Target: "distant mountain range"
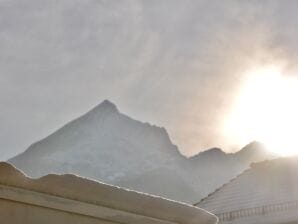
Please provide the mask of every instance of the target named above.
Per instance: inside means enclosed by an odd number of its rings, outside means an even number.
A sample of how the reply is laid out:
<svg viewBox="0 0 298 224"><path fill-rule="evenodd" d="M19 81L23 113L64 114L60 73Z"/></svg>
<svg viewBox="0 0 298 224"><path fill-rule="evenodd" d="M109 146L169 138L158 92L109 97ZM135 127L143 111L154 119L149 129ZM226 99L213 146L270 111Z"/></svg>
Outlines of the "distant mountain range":
<svg viewBox="0 0 298 224"><path fill-rule="evenodd" d="M39 177L51 173L71 173L108 183L185 202L192 203L196 202L247 168L251 163L275 157L264 149L260 143L252 142L237 153L227 154L217 147L200 153L190 158L186 158L180 154L178 148L172 143L166 129L135 120L119 112L116 105L106 100L81 117L67 124L46 138L33 144L24 152L8 161L32 177Z"/></svg>

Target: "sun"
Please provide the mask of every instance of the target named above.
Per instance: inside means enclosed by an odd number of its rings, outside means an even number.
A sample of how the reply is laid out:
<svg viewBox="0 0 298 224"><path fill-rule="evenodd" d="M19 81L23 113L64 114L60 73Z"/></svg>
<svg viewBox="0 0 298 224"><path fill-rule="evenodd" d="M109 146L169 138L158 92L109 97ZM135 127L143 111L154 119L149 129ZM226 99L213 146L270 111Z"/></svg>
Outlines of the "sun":
<svg viewBox="0 0 298 224"><path fill-rule="evenodd" d="M250 141L256 140L265 144L268 149L285 156L298 154L298 82L297 78L284 76L281 72L281 68L277 66L267 66L250 70L244 74L245 79L236 98L232 111L228 114L223 126L226 137L231 141L235 141L240 144L245 144Z"/></svg>

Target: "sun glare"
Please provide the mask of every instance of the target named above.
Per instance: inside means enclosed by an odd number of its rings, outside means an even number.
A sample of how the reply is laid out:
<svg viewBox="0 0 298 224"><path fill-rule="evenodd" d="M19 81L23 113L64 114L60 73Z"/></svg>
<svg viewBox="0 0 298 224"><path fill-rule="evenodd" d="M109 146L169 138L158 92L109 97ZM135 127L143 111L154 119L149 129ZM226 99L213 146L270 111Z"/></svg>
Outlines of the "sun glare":
<svg viewBox="0 0 298 224"><path fill-rule="evenodd" d="M245 144L250 141L255 140L259 141L265 144L268 149L285 156L289 155L298 154L298 103L297 99L298 95L298 82L297 78L282 76L280 67L272 66L252 70L246 73L244 83L239 93L232 111L227 118L224 125L224 131L231 141L235 141L241 144Z"/></svg>

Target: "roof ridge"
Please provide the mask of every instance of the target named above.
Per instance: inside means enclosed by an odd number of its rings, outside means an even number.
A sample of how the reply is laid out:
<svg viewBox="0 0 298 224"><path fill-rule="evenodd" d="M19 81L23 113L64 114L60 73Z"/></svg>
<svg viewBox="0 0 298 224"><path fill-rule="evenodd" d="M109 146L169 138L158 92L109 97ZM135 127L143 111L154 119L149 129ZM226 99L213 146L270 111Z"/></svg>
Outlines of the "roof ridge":
<svg viewBox="0 0 298 224"><path fill-rule="evenodd" d="M245 169L244 170L229 181L217 188L212 192L207 195L207 196L203 198L198 202L192 205L197 206L201 203L211 196L231 183L244 174L249 171L256 168L261 165L263 164L267 164L272 161L276 161L281 159L285 159L282 157L278 157L280 158L269 159L257 162L254 162L250 163L249 167Z"/></svg>
<svg viewBox="0 0 298 224"><path fill-rule="evenodd" d="M236 180L236 179L242 175L252 169L250 168L252 167L249 167L247 168L240 173L235 176L234 178L230 179L230 181L229 181L217 188L212 192L207 195L207 196L203 198L198 202L192 205L197 206L200 204L200 203L204 201L208 198L216 193L220 190L227 186L229 184Z"/></svg>
<svg viewBox="0 0 298 224"><path fill-rule="evenodd" d="M195 218L202 218L204 223L215 223L217 219L214 215L200 208L183 203L164 198L111 185L73 174L51 174L38 178L33 178L25 175L15 167L12 165L4 162L0 162L0 185L26 190L63 198L105 207L155 218L158 219L163 219L179 223L195 223ZM142 206L137 206L141 200L142 202ZM173 216L169 216L169 214L174 214Z"/></svg>

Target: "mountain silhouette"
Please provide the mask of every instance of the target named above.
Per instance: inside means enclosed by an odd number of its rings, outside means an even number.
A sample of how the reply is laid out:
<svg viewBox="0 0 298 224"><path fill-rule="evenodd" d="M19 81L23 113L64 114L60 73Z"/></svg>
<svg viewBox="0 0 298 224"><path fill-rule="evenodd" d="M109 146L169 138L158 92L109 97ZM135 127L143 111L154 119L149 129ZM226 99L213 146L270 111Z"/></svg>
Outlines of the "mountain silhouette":
<svg viewBox="0 0 298 224"><path fill-rule="evenodd" d="M265 160L273 156L264 150L261 144L254 142L245 147L237 153L227 154L217 147L200 153L190 158L181 155L176 145L172 143L165 128L160 127L135 120L121 113L115 104L106 100L84 115L70 122L47 137L33 144L24 152L8 161L32 177L39 177L51 173L56 173L60 174L71 173L128 188L177 200L191 203L197 201L248 167L250 163Z"/></svg>

